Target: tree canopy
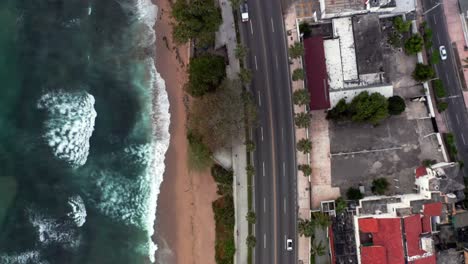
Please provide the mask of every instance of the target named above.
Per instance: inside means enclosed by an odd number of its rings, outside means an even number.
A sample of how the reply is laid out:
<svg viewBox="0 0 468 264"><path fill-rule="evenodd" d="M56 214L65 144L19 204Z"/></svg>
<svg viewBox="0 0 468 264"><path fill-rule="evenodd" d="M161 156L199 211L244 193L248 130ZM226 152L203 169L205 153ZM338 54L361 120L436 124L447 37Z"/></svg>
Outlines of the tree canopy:
<svg viewBox="0 0 468 264"><path fill-rule="evenodd" d="M393 24L396 30L400 33L402 33L409 32L411 25L411 21L403 21L402 17L400 16L394 17Z"/></svg>
<svg viewBox="0 0 468 264"><path fill-rule="evenodd" d="M215 91L216 89L224 78L226 74L225 67L225 62L223 57L209 54L207 54L191 59L189 66L189 80L186 89L189 94L195 97L199 97L205 95L206 93Z"/></svg>
<svg viewBox="0 0 468 264"><path fill-rule="evenodd" d="M215 33L218 29L222 22L220 11L215 5L214 1L210 0L191 0L190 2L182 0L183 1L176 1L173 6L172 13L173 16L176 21L173 32L174 40L179 43L184 43L191 39L195 39L202 45L206 45L214 42Z"/></svg>
<svg viewBox="0 0 468 264"><path fill-rule="evenodd" d="M363 198L363 195L358 188L352 187L351 187L347 190L346 195L349 200L359 200Z"/></svg>
<svg viewBox="0 0 468 264"><path fill-rule="evenodd" d="M390 184L389 183L386 178L378 178L372 181L372 192L376 194L383 195L387 191Z"/></svg>
<svg viewBox="0 0 468 264"><path fill-rule="evenodd" d="M307 237L311 237L314 235L314 231L315 227L314 223L309 220L299 219L298 224L298 231L300 235Z"/></svg>
<svg viewBox="0 0 468 264"><path fill-rule="evenodd" d="M407 54L412 55L417 53L421 51L424 45L424 42L422 38L419 34L415 34L406 40L404 47Z"/></svg>
<svg viewBox="0 0 468 264"><path fill-rule="evenodd" d="M389 98L388 99L388 111L390 115L398 115L405 111L406 105L404 99L399 96L393 96Z"/></svg>
<svg viewBox="0 0 468 264"><path fill-rule="evenodd" d="M312 167L311 169L310 165L306 164L301 164L297 166L299 167L297 168L301 171L302 171L304 176L310 176L312 172Z"/></svg>
<svg viewBox="0 0 468 264"><path fill-rule="evenodd" d="M246 125L250 126L255 124L256 118L256 107L249 93L242 92L242 87L240 81L225 79L220 86L215 92L207 94L199 99L195 100L191 106L188 123L190 129L202 136L204 144L208 146L211 151L215 151L223 147L229 146L234 138L238 138Z"/></svg>
<svg viewBox="0 0 468 264"><path fill-rule="evenodd" d="M415 70L414 70L412 75L415 80L418 81L423 82L435 77L435 73L433 69L430 65L426 65L421 63L417 63L416 66Z"/></svg>

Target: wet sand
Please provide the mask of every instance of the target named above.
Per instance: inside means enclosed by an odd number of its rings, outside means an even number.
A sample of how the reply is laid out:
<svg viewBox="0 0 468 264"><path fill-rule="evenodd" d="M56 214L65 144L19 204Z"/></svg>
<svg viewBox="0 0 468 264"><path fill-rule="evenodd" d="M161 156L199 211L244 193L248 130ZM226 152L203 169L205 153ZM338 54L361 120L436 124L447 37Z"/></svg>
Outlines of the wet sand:
<svg viewBox="0 0 468 264"><path fill-rule="evenodd" d="M186 68L188 60L187 45L175 46L172 40L170 12L170 0L152 0L158 7L158 18L156 24L156 67L165 81L170 103L171 123L170 127L171 141L165 160L166 168L158 200L158 205L154 238L159 248L156 255L156 263L165 264L179 263L184 264L215 264L214 253L215 226L211 204L216 198L216 185L209 172L210 171L196 172L189 171L187 162L186 113L187 97L183 91L183 87L187 79Z"/></svg>

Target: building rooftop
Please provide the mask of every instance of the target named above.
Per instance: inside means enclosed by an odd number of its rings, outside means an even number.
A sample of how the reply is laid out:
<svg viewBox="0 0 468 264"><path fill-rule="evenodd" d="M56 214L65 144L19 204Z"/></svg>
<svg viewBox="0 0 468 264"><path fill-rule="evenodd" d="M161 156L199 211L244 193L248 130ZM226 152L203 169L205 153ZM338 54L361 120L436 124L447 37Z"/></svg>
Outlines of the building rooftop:
<svg viewBox="0 0 468 264"><path fill-rule="evenodd" d="M430 203L426 204L423 206L424 210L423 209L423 214L427 216L440 216L442 213L442 203L440 202L436 202L438 203Z"/></svg>
<svg viewBox="0 0 468 264"><path fill-rule="evenodd" d="M343 13L357 11L365 11L366 8L365 1L361 0L325 0L325 13L328 14L339 13Z"/></svg>
<svg viewBox="0 0 468 264"><path fill-rule="evenodd" d="M379 246L367 246L361 248L361 263L364 264L387 264L387 260L386 262L387 257L387 253L385 247Z"/></svg>
<svg viewBox="0 0 468 264"><path fill-rule="evenodd" d="M404 223L405 236L406 238L407 255L411 257L424 254L425 252L420 247L420 235L422 232L422 225L421 216L418 214L414 214L403 219Z"/></svg>
<svg viewBox="0 0 468 264"><path fill-rule="evenodd" d="M364 215L372 215L377 213L375 212L383 213L387 213L387 204L392 203L397 203L401 202L401 198L397 197L379 197L376 199L367 199L361 200L361 207L359 210L359 214Z"/></svg>
<svg viewBox="0 0 468 264"><path fill-rule="evenodd" d="M381 246L385 248L386 254L385 262L381 262L388 264L401 264L405 263L404 258L403 238L402 233L401 222L400 218L377 218L378 224L378 232L372 232L372 240L373 246ZM361 248L361 258L363 252L366 253L367 251L366 249L362 250L364 246ZM371 264L374 262L361 262L364 264Z"/></svg>
<svg viewBox="0 0 468 264"><path fill-rule="evenodd" d="M315 110L326 109L330 108L329 93L329 89L327 77L327 68L325 62L324 42L322 36L317 36L304 39L305 59L306 82L310 95L310 109Z"/></svg>
<svg viewBox="0 0 468 264"><path fill-rule="evenodd" d="M353 16L352 20L357 62L357 66L359 74L365 74L383 72L383 58L381 49L382 41L380 23L378 14L372 13L369 14Z"/></svg>
<svg viewBox="0 0 468 264"><path fill-rule="evenodd" d="M345 81L352 81L358 79L358 70L356 66L356 56L355 43L353 31L353 25L351 17L340 17L332 20L334 36L338 38L339 40L342 65L343 79Z"/></svg>

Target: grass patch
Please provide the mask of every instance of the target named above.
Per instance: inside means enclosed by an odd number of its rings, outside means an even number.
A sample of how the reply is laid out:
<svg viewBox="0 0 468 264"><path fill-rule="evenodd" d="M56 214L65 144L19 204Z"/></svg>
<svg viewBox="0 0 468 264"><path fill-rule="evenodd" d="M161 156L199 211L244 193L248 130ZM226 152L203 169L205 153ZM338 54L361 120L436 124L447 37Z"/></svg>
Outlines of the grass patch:
<svg viewBox="0 0 468 264"><path fill-rule="evenodd" d="M447 93L445 89L441 80L439 79L432 81L432 85L434 90L434 93L437 98L442 98L447 96Z"/></svg>
<svg viewBox="0 0 468 264"><path fill-rule="evenodd" d="M233 171L228 171L218 165L214 165L212 168L212 175L217 183L218 188L217 192L221 197L216 200L212 203L216 226L215 231L216 231L215 238L215 258L217 264L232 264L234 260L234 255L236 250L235 246L234 237L235 213L232 191Z"/></svg>
<svg viewBox="0 0 468 264"><path fill-rule="evenodd" d="M457 152L458 154L457 148L455 143L455 139L453 134L451 133L444 133L443 136L447 150L451 160L454 161L458 160L457 159Z"/></svg>

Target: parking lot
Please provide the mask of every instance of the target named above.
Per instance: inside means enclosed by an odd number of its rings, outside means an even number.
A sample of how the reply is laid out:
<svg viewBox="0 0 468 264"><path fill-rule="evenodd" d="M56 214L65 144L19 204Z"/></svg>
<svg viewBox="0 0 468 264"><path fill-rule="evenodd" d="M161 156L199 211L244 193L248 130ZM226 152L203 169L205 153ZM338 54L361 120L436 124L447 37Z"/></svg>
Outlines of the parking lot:
<svg viewBox="0 0 468 264"><path fill-rule="evenodd" d="M365 188L367 194L371 194L370 189L372 180L379 177L386 177L391 185L388 194L411 193L414 185L414 170L421 165L423 160L428 159L442 161L442 154L438 151L439 147L432 126L431 119L408 119L406 113L399 116L394 116L384 121L378 126L374 127L368 124L345 122L330 122L330 145L332 186L339 186L343 195L349 187L356 187L361 183Z"/></svg>

